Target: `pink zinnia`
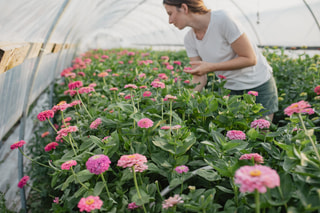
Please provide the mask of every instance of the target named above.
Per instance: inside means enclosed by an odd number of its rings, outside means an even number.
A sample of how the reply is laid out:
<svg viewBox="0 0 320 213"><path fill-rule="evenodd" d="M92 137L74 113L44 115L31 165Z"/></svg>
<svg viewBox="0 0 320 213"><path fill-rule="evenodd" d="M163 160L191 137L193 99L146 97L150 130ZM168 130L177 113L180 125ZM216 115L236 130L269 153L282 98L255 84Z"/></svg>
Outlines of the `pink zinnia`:
<svg viewBox="0 0 320 213"><path fill-rule="evenodd" d="M118 88L114 87L113 87L108 90L112 91L118 91Z"/></svg>
<svg viewBox="0 0 320 213"><path fill-rule="evenodd" d="M66 95L70 94L70 96L73 96L77 94L77 91L75 90L66 90L65 92L64 90L64 95Z"/></svg>
<svg viewBox="0 0 320 213"><path fill-rule="evenodd" d="M104 201L100 200L99 196L89 196L86 198L81 198L77 206L80 210L80 212L86 211L87 212L91 212L93 210L102 208L103 202Z"/></svg>
<svg viewBox="0 0 320 213"><path fill-rule="evenodd" d="M176 172L180 174L185 173L186 173L190 170L189 169L187 166L183 165L179 166L178 165L175 169Z"/></svg>
<svg viewBox="0 0 320 213"><path fill-rule="evenodd" d="M147 166L143 164L147 162L147 158L143 155L137 153L135 154L129 155L125 155L121 156L117 163L117 166L124 168L131 167L138 167L140 172L141 172L146 169L147 169ZM136 169L135 170L136 172Z"/></svg>
<svg viewBox="0 0 320 213"><path fill-rule="evenodd" d="M46 152L53 150L51 149L56 149L56 148L59 144L56 142L52 142L48 144L47 144L44 149L45 149Z"/></svg>
<svg viewBox="0 0 320 213"><path fill-rule="evenodd" d="M137 89L138 87L134 84L128 84L124 86L124 88L128 88Z"/></svg>
<svg viewBox="0 0 320 213"><path fill-rule="evenodd" d="M53 201L54 203L59 204L59 197L55 197L55 199Z"/></svg>
<svg viewBox="0 0 320 213"><path fill-rule="evenodd" d="M172 130L177 130L181 128L181 125L174 125L173 127L172 125Z"/></svg>
<svg viewBox="0 0 320 213"><path fill-rule="evenodd" d="M31 178L29 176L25 176L21 178L18 184L19 189L20 188L23 188L27 183L27 181Z"/></svg>
<svg viewBox="0 0 320 213"><path fill-rule="evenodd" d="M87 93L87 94L91 92L94 92L96 90L92 87L83 87L78 90L79 92L79 94Z"/></svg>
<svg viewBox="0 0 320 213"><path fill-rule="evenodd" d="M138 123L137 123L140 128L149 128L153 126L153 121L148 118L144 118L140 120L139 119Z"/></svg>
<svg viewBox="0 0 320 213"><path fill-rule="evenodd" d="M71 160L67 161L61 165L61 169L64 170L70 170L71 167L77 165L77 162L74 160Z"/></svg>
<svg viewBox="0 0 320 213"><path fill-rule="evenodd" d="M256 96L258 96L258 92L254 91L249 91L248 94L251 95L249 94Z"/></svg>
<svg viewBox="0 0 320 213"><path fill-rule="evenodd" d="M73 82L70 82L68 85L69 89L72 90L83 86L83 85L82 81L77 81Z"/></svg>
<svg viewBox="0 0 320 213"><path fill-rule="evenodd" d="M294 103L287 107L284 111L285 114L289 116L290 116L294 113L300 113L304 114L305 113L309 114L313 114L314 112L312 108L310 108L311 106L308 102L301 100L303 101L300 101L296 103Z"/></svg>
<svg viewBox="0 0 320 213"><path fill-rule="evenodd" d="M16 149L21 147L25 144L27 143L23 140L19 140L21 141L16 142L10 146L10 148L11 150Z"/></svg>
<svg viewBox="0 0 320 213"><path fill-rule="evenodd" d="M181 61L174 61L173 64L176 64L180 66L181 65Z"/></svg>
<svg viewBox="0 0 320 213"><path fill-rule="evenodd" d="M51 132L47 131L41 134L42 139L43 138L49 135L50 133Z"/></svg>
<svg viewBox="0 0 320 213"><path fill-rule="evenodd" d="M241 160L251 160L253 158L255 163L261 164L264 163L263 157L260 155L256 153L252 153L248 154L244 154L238 159Z"/></svg>
<svg viewBox="0 0 320 213"><path fill-rule="evenodd" d="M270 127L270 122L264 119L256 119L258 120L254 120L251 124L251 128L256 128L258 127L260 129L266 129Z"/></svg>
<svg viewBox="0 0 320 213"><path fill-rule="evenodd" d="M60 110L61 111L65 111L69 106L70 108L70 104L67 104L66 101L61 101L60 103L54 106L53 105L52 111L56 112L56 111Z"/></svg>
<svg viewBox="0 0 320 213"><path fill-rule="evenodd" d="M169 197L166 201L165 199L162 205L162 208L165 209L167 209L176 205L180 203L184 203L184 202L180 196L176 194L176 195L173 196L175 197Z"/></svg>
<svg viewBox="0 0 320 213"><path fill-rule="evenodd" d="M218 75L219 78L222 79L226 79L226 76L222 75Z"/></svg>
<svg viewBox="0 0 320 213"><path fill-rule="evenodd" d="M105 77L109 75L107 72L102 72L98 74L98 77Z"/></svg>
<svg viewBox="0 0 320 213"><path fill-rule="evenodd" d="M111 163L111 162L108 156L101 154L100 155L96 155L92 156L88 159L86 163L86 167L90 172L91 173L98 175L108 170Z"/></svg>
<svg viewBox="0 0 320 213"><path fill-rule="evenodd" d="M146 74L145 73L141 73L140 75L139 73L139 78L145 78L146 76Z"/></svg>
<svg viewBox="0 0 320 213"><path fill-rule="evenodd" d="M162 73L158 74L158 76L160 79L167 80L168 78L168 77L165 73Z"/></svg>
<svg viewBox="0 0 320 213"><path fill-rule="evenodd" d="M276 171L266 166L255 164L257 165L251 166L244 166L238 169L235 174L235 183L240 185L240 192L252 192L257 189L260 193L265 193L267 190L267 188L273 188L277 186L280 186L280 178Z"/></svg>
<svg viewBox="0 0 320 213"><path fill-rule="evenodd" d="M90 124L90 128L93 129L97 129L97 128L102 122L100 118L98 118Z"/></svg>
<svg viewBox="0 0 320 213"><path fill-rule="evenodd" d="M160 80L153 80L155 81L151 82L151 86L155 88L163 88L161 89L165 88L165 84L164 83L159 81Z"/></svg>
<svg viewBox="0 0 320 213"><path fill-rule="evenodd" d="M147 86L143 85L138 88L142 89L147 89Z"/></svg>
<svg viewBox="0 0 320 213"><path fill-rule="evenodd" d="M246 137L245 133L239 130L231 130L227 132L226 136L231 140L245 140L246 138Z"/></svg>
<svg viewBox="0 0 320 213"><path fill-rule="evenodd" d="M126 100L129 100L130 99L135 96L127 95L123 98Z"/></svg>
<svg viewBox="0 0 320 213"><path fill-rule="evenodd" d="M175 68L171 65L167 65L166 68L169 70L173 70Z"/></svg>
<svg viewBox="0 0 320 213"><path fill-rule="evenodd" d="M170 126L163 126L162 125L161 130L170 130L171 129Z"/></svg>
<svg viewBox="0 0 320 213"><path fill-rule="evenodd" d="M173 96L169 94L165 96L165 99L170 100L174 100L178 98L175 96Z"/></svg>
<svg viewBox="0 0 320 213"><path fill-rule="evenodd" d="M141 206L137 206L135 202L130 203L128 205L128 209L131 210L135 209L140 207Z"/></svg>
<svg viewBox="0 0 320 213"><path fill-rule="evenodd" d="M49 120L49 118L53 118L54 116L54 111L52 110L45 110L47 111L40 112L37 116L38 120L40 121L44 121L48 118Z"/></svg>
<svg viewBox="0 0 320 213"><path fill-rule="evenodd" d="M80 105L81 103L81 101L79 100L74 100L71 104L70 102L70 106Z"/></svg>
<svg viewBox="0 0 320 213"><path fill-rule="evenodd" d="M190 80L187 80L183 81L184 83L189 84L190 82Z"/></svg>
<svg viewBox="0 0 320 213"><path fill-rule="evenodd" d="M314 88L314 92L318 95L320 95L320 85L319 85Z"/></svg>
<svg viewBox="0 0 320 213"><path fill-rule="evenodd" d="M143 97L150 97L152 94L152 92L148 91L146 91L143 93Z"/></svg>

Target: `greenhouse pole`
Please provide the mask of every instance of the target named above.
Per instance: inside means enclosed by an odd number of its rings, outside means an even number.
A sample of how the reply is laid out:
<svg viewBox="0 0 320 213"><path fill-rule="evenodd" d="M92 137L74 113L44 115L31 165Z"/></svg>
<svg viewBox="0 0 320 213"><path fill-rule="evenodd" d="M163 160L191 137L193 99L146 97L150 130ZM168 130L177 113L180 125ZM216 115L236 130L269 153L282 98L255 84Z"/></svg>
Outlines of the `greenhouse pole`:
<svg viewBox="0 0 320 213"><path fill-rule="evenodd" d="M36 60L34 67L27 85L26 93L24 101L23 109L22 114L20 130L19 135L19 140L23 140L25 136L25 127L29 109L29 101L31 96L31 92L33 88L35 80L36 77L39 70L39 66L43 56L45 48L60 19L71 0L65 0L65 1L61 7L61 8L53 22L53 23L46 36L44 40L43 45ZM23 156L21 152L18 152L18 177L19 181L24 175L23 164ZM26 201L26 197L24 188L20 189L21 209L25 212L27 212Z"/></svg>

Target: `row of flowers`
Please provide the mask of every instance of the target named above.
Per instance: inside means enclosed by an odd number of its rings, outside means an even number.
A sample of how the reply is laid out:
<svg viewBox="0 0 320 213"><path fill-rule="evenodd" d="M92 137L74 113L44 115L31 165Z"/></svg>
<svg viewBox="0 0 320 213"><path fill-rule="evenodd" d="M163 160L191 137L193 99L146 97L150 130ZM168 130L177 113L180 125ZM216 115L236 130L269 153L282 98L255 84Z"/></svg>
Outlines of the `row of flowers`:
<svg viewBox="0 0 320 213"><path fill-rule="evenodd" d="M262 106L254 102L258 92L251 91L241 96L228 96L229 91L222 87L228 79L221 75L205 90L200 93L192 91L195 85L191 84L191 77L182 71L187 68L187 56L172 52L172 56L163 56L156 52L147 53L140 51L93 50L74 60L73 66L64 70L61 75L65 81L57 86L58 104L38 114L37 119L42 122L46 120L50 128L42 134L42 145L45 153L49 153L47 163L37 161L25 155L29 159L36 165L48 168L54 193L52 211L91 211L97 209L110 212L124 212L128 211L159 212L163 211L174 212L215 212L225 208L248 211L255 208L257 213L262 208L275 208L280 205L286 211L296 197L291 194L282 193L292 190L288 184L281 185L281 177L288 181L298 180L294 168L304 166L308 168L310 161L319 166L320 160L314 134L306 128L311 128L307 115L318 114L307 101L300 101L287 107L284 112L293 122L280 130L266 119L259 119ZM296 140L285 141L288 134L306 142L296 152L301 154L296 158L292 155L292 149L296 149ZM298 163L287 170L282 167L286 162L304 157L304 165ZM20 141L11 146L12 149L20 149L26 142ZM19 187L23 187L29 179L28 175L19 182ZM253 193L255 199L252 205L249 194ZM319 95L320 86L313 90ZM214 197L216 193L225 198ZM178 60L175 56L183 58ZM271 193L266 193L270 189Z"/></svg>

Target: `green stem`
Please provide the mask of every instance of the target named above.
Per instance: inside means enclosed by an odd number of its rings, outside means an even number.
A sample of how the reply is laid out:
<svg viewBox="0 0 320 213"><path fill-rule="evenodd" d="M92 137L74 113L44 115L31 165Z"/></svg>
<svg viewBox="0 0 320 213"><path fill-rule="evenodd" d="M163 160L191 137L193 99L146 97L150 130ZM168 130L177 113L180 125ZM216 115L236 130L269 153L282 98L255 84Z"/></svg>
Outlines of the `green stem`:
<svg viewBox="0 0 320 213"><path fill-rule="evenodd" d="M48 121L51 126L55 131L56 132L58 132L56 128L54 126L50 120L50 119L47 118Z"/></svg>
<svg viewBox="0 0 320 213"><path fill-rule="evenodd" d="M110 193L108 189L106 180L105 179L103 174L102 173L100 174L102 179L107 192L108 197L111 198Z"/></svg>
<svg viewBox="0 0 320 213"><path fill-rule="evenodd" d="M234 191L235 198L235 202L237 207L239 206L238 197L238 189L236 185L235 186L234 178L232 178L232 187Z"/></svg>
<svg viewBox="0 0 320 213"><path fill-rule="evenodd" d="M255 207L255 211L256 213L260 213L260 199L259 195L260 195L258 190L256 188L254 194L255 198L255 202L256 206Z"/></svg>
<svg viewBox="0 0 320 213"><path fill-rule="evenodd" d="M134 182L137 192L138 195L141 201L142 201L142 197L140 193L138 185L136 176L135 167L133 166L131 167L133 174ZM142 205L145 213L147 213L146 209L143 203Z"/></svg>
<svg viewBox="0 0 320 213"><path fill-rule="evenodd" d="M92 119L92 118L91 114L90 114L82 100L78 91L77 89L77 95L82 104L82 105L87 113L91 119Z"/></svg>
<svg viewBox="0 0 320 213"><path fill-rule="evenodd" d="M170 124L170 130L171 132L172 120L172 102L174 101L170 100L170 120L169 118L170 122L169 120Z"/></svg>
<svg viewBox="0 0 320 213"><path fill-rule="evenodd" d="M76 157L77 155L73 145L72 141L71 140L71 136L69 132L69 142L75 155Z"/></svg>
<svg viewBox="0 0 320 213"><path fill-rule="evenodd" d="M309 133L308 133L305 125L301 115L302 114L298 113L299 118L305 132L311 142L317 157L320 162L320 156L317 148L314 141L313 140Z"/></svg>
<svg viewBox="0 0 320 213"><path fill-rule="evenodd" d="M79 180L72 167L70 167L71 170L77 182L81 185L86 189L88 190L90 189L86 186Z"/></svg>
<svg viewBox="0 0 320 213"><path fill-rule="evenodd" d="M18 147L19 151L23 154L22 155L31 161L45 167L52 169L51 167L38 162L32 159L25 154L20 147Z"/></svg>
<svg viewBox="0 0 320 213"><path fill-rule="evenodd" d="M34 190L41 194L44 192L39 189L27 183L28 186ZM53 195L49 194L48 194L50 197L55 198Z"/></svg>
<svg viewBox="0 0 320 213"><path fill-rule="evenodd" d="M280 195L283 201L283 199L284 199L282 191L280 187L277 187L279 191ZM285 203L284 206L285 206L286 212L288 212L287 209L287 203Z"/></svg>

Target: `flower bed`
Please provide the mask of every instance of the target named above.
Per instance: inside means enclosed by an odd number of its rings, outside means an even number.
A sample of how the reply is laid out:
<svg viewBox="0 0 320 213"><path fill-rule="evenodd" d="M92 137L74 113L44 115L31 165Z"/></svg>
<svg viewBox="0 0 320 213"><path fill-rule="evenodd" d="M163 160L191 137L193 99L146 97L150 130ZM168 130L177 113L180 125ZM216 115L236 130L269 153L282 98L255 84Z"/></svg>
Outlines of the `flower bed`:
<svg viewBox="0 0 320 213"><path fill-rule="evenodd" d="M281 127L260 118L261 105L255 103L256 92L252 91L240 96L228 96L229 91L223 88L226 79L222 76L209 85L209 89L194 93L190 75L184 73L182 69L188 69L188 59L184 52L163 52L113 49L115 50L92 50L75 59L72 66L61 73L64 81L56 86L56 105L51 109L46 109L38 115L38 121L43 125L44 137L36 136L37 145L30 145L30 151L34 168L30 170L31 179L37 181L33 187L39 186L43 197L49 197L52 203L51 210L55 212L101 211L106 212L228 212L242 211L247 212L263 209L276 212L295 211L299 212L319 209L320 158L314 133L317 129L319 103L314 98L311 106L308 102L298 102L281 109L287 123ZM21 150L24 143L20 141L12 148ZM317 90L313 87L309 93L316 97ZM26 177L21 185L26 185ZM48 181L43 180L44 174Z"/></svg>

